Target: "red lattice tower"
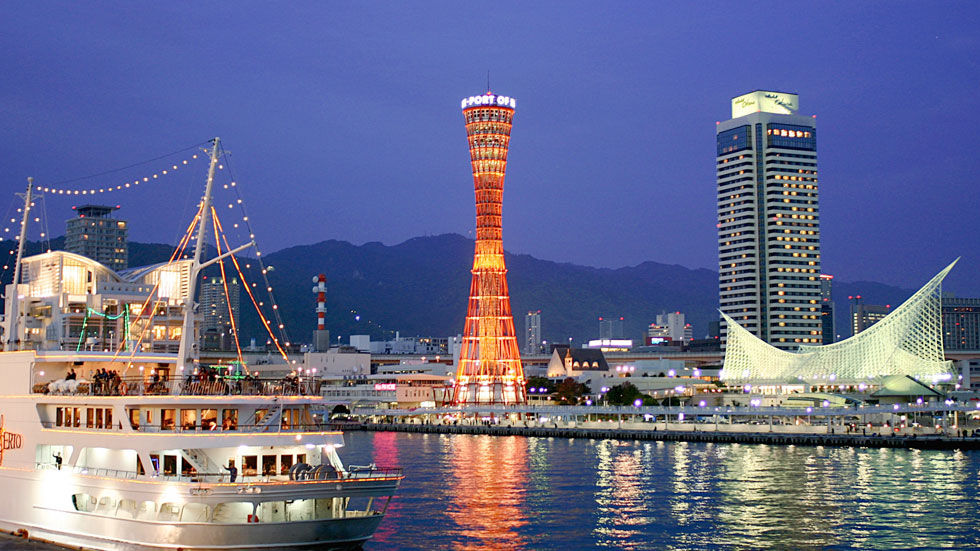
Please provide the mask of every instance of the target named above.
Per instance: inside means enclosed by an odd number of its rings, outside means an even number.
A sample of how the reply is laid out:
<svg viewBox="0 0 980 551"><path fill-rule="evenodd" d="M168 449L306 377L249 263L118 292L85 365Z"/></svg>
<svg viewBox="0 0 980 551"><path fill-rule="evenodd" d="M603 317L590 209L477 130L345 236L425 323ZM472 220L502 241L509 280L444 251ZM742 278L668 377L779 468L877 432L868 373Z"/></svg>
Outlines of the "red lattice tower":
<svg viewBox="0 0 980 551"><path fill-rule="evenodd" d="M526 402L525 382L510 304L502 242L502 199L508 149L516 100L488 92L481 96L472 96L461 101L467 131L474 181L476 209L476 242L470 294L453 400L457 404L509 404Z"/></svg>

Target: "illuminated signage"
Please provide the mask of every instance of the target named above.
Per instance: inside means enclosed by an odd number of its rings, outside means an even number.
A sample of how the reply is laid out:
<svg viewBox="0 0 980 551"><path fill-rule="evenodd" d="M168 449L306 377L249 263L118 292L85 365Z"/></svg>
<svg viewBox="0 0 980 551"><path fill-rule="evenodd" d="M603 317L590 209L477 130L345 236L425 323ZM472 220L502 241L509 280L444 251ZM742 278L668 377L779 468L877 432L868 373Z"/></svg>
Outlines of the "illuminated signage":
<svg viewBox="0 0 980 551"><path fill-rule="evenodd" d="M588 348L613 347L623 347L627 348L632 347L632 340L624 339L597 339L588 341Z"/></svg>
<svg viewBox="0 0 980 551"><path fill-rule="evenodd" d="M396 391L396 383L376 383L373 388L377 391Z"/></svg>
<svg viewBox="0 0 980 551"><path fill-rule="evenodd" d="M472 96L465 98L461 101L461 108L465 109L478 106L492 106L516 109L516 99L511 97L491 94L487 94L479 96Z"/></svg>
<svg viewBox="0 0 980 551"><path fill-rule="evenodd" d="M758 112L782 114L797 114L799 108L798 95L780 92L764 91L755 91L732 99L732 119Z"/></svg>
<svg viewBox="0 0 980 551"><path fill-rule="evenodd" d="M0 415L0 466L3 462L3 457L6 451L23 448L22 447L23 436L19 434L6 431L4 427L4 419L2 415Z"/></svg>

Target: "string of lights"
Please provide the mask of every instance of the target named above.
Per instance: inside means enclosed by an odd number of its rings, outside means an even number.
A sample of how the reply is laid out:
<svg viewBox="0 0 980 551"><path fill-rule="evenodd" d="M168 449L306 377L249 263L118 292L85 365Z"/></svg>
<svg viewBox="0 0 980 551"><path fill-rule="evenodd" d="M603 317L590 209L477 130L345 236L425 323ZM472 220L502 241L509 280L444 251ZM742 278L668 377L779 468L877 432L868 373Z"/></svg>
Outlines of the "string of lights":
<svg viewBox="0 0 980 551"><path fill-rule="evenodd" d="M178 161L168 164L166 168L161 169L143 176L106 186L81 188L68 188L55 185L47 186L38 186L37 191L48 194L55 195L84 196L108 193L133 189L142 184L149 183L159 180L162 176L166 176L178 171L182 167L186 167L203 156L196 153Z"/></svg>
<svg viewBox="0 0 980 551"><path fill-rule="evenodd" d="M63 196L86 197L137 189L141 185L153 183L184 169L201 159L207 160L209 155L187 150L200 148L201 143L189 148L121 168L43 186L34 185L36 197L31 203L31 215L26 222L20 221L23 211L23 203L15 209L13 204L4 219L11 221L0 235L0 242L6 237L16 237L22 223L39 224L43 247L50 251L50 238L45 206L46 198ZM291 345L269 278L272 267L265 264L257 245L255 256L246 260L244 268L251 270L250 262L255 262L258 273L268 295L271 313L268 318L263 311L266 302L257 298L257 284L246 279L241 262L232 254L228 255L244 286L264 328L269 334L270 340L286 363L290 363L286 348ZM157 296L162 282L157 279L137 312L135 304L125 312L125 338L109 345L113 350L113 361L129 356L125 371L133 367L135 359L149 335L156 315L162 312L159 306L167 304ZM228 165L228 152L222 149L216 170L227 170L230 177L223 185L223 190L231 190L233 195L227 203L229 210L238 207L241 218L233 223L232 227L246 232L254 247L255 237L244 199ZM180 259L188 258L188 247L196 242L195 230L207 214L203 210L203 197L197 204L197 212L183 233L169 259L161 269L167 269ZM140 177L117 182L112 185L85 185L86 180L101 178L125 170L169 158L164 165ZM212 204L210 215L215 223L214 236L219 257L232 250L216 209ZM90 333L90 317L97 316L117 321L123 314L108 316L96 311L86 313L76 350L81 350L85 343L85 335ZM239 334L240 320L235 319L229 299L228 305L239 364L245 365ZM224 258L218 261L226 297L230 294L226 276L234 273L225 266ZM12 263L4 262L3 275ZM174 155L185 152L180 159L173 159Z"/></svg>
<svg viewBox="0 0 980 551"><path fill-rule="evenodd" d="M257 300L251 288L256 284L249 285L246 278L236 257L232 254L230 258L256 311L259 316L263 326L269 334L271 340L286 363L289 363L288 354L283 348L278 337L273 332L271 326L271 322L266 318L261 309L264 303ZM221 234L221 236L227 250L231 250L231 247L221 226L219 218L215 217L215 224ZM273 312L278 310L277 304L273 303ZM270 291L272 287L267 287ZM288 341L285 346L289 346Z"/></svg>
<svg viewBox="0 0 980 551"><path fill-rule="evenodd" d="M263 282L269 295L272 306L273 317L279 330L281 340L288 347L290 344L290 340L278 308L277 302L273 293L273 289L268 278L268 270L263 261L261 256L261 252L256 244L256 262L258 265ZM246 205L235 180L233 171L229 160L225 155L224 160L227 165L228 174L230 178L230 183L224 185L224 189L230 189L234 191L236 197L234 203L227 204L230 209L236 205L239 207L243 222L251 240L255 241L255 234L250 222ZM232 228L238 228L238 223L234 223Z"/></svg>

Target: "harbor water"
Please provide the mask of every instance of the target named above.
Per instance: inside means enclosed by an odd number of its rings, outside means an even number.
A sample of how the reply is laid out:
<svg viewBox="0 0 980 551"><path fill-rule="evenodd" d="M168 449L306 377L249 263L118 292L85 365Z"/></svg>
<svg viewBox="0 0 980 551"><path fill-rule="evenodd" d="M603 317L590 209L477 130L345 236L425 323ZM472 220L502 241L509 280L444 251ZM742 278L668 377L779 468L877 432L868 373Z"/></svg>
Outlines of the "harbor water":
<svg viewBox="0 0 980 551"><path fill-rule="evenodd" d="M974 516L980 501L978 495L980 452L601 440L369 432L351 432L346 435L345 461L404 467L407 477L368 550L409 549L636 549L972 549L978 546L980 530Z"/></svg>
<svg viewBox="0 0 980 551"><path fill-rule="evenodd" d="M554 550L605 549L647 550L760 549L976 549L980 543L980 530L974 516L980 503L980 452L604 440L429 433L347 432L342 457L350 463L404 468L407 476L373 540L365 544L365 550L498 549ZM55 550L61 548L0 536L0 550Z"/></svg>

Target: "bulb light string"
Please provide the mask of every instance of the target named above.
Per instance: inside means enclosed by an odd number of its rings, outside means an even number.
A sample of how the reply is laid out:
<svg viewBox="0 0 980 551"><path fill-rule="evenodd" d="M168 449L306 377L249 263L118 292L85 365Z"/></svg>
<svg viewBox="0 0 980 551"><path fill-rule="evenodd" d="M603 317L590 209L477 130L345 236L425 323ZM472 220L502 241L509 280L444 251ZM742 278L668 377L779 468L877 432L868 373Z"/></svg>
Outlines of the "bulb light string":
<svg viewBox="0 0 980 551"><path fill-rule="evenodd" d="M272 304L272 312L282 341L287 347L290 346L290 340L278 308L277 302L274 295L273 290L268 278L268 270L263 261L261 256L261 252L256 244L256 261L258 265L262 279ZM235 194L235 202L238 206L242 217L242 222L249 234L249 238L255 242L255 233L251 225L245 202L236 183L231 165L227 155L223 155L230 180L230 184L225 184L224 188L233 190ZM229 208L233 208L235 204L229 203ZM232 226L238 228L237 223Z"/></svg>
<svg viewBox="0 0 980 551"><path fill-rule="evenodd" d="M118 168L105 171L91 175L78 177L54 182L51 186L59 186L109 175L140 166L164 159L210 144L211 140L208 140L168 153L149 159ZM197 155L193 156L196 160Z"/></svg>
<svg viewBox="0 0 980 551"><path fill-rule="evenodd" d="M234 337L237 355L240 365L245 367L246 374L248 373L246 364L243 357L235 318L231 303L230 295L225 268L224 259L220 258L222 254L221 243L219 232L220 224L218 220L217 213L213 206L211 207L213 222L213 228L217 252L219 259L218 264L219 264L223 287L226 299L226 304L230 320L232 333ZM245 284L244 279L241 283Z"/></svg>
<svg viewBox="0 0 980 551"><path fill-rule="evenodd" d="M173 152L119 168L87 176L65 180L46 186L34 185L35 198L30 205L31 209L39 208L40 213L28 221L40 224L40 232L42 251L51 252L50 242L49 219L46 207L46 199L47 195L58 196L91 196L117 191L124 191L137 188L140 184L149 183L172 174L181 168L191 165L203 156L197 153L187 156L182 159L168 163L167 167L141 177L119 183L115 185L84 188L67 188L63 185L104 176L151 163L194 149L209 142L202 142ZM21 223L10 214L17 202L13 202L3 219L5 223L0 238L0 242L15 238ZM9 262L5 262L0 278L4 277L9 269ZM15 207L18 214L23 212L23 207ZM11 235L12 228L10 224L14 224L15 232ZM12 249L9 254L15 254Z"/></svg>
<svg viewBox="0 0 980 551"><path fill-rule="evenodd" d="M56 187L56 185L46 186L38 186L36 190L47 195L90 196L118 191L125 191L129 189L134 189L141 184L148 183L158 180L163 176L170 175L182 168L203 157L195 153L185 158L167 165L167 167L137 178L106 186L82 188L72 188Z"/></svg>
<svg viewBox="0 0 980 551"><path fill-rule="evenodd" d="M42 212L26 221L41 224L42 247L50 253L49 217L46 213L46 196L91 196L134 189L141 184L151 183L190 165L206 156L199 153L188 155L175 162L168 162L167 167L141 177L111 185L80 187L67 185L91 179L102 177L168 158L211 143L207 141L141 162L87 176L59 181L47 186L34 185L34 190L38 197L30 205L30 209L39 208ZM222 148L218 170L228 170L230 181L222 185L225 190L234 190L234 200L228 204L229 209L239 206L241 222L256 248L255 260L270 300L272 313L279 335L275 334L271 322L262 311L263 302L257 299L252 289L257 284L247 282L238 259L233 254L229 256L273 344L286 363L290 363L283 342L287 348L291 344L268 277L269 268L264 263L257 245L244 199L231 172L227 151ZM129 338L121 339L114 351L112 361L116 361L126 349L130 350L126 371L130 369L155 316L158 305L164 302L158 298L154 300L161 283L158 279L143 304L138 315L131 317L127 306L125 335L131 335L131 326L142 323L143 312L147 312L146 327L139 330L139 336L134 346L129 346ZM196 242L195 229L205 215L202 199L198 204L197 213L181 237L170 258L163 267L169 267L182 258L187 258L186 251L189 244ZM222 253L220 239L224 243L226 252L232 250L213 205L211 214L215 224L215 236L219 257ZM239 361L245 366L236 322L228 299L229 313ZM226 299L229 295L224 261L219 261ZM98 315L114 320L121 316L110 317L94 311L87 313L83 325L83 336L89 316ZM12 202L4 219L15 225L19 222L10 213L16 204ZM0 234L0 242L8 240L11 229L9 225ZM0 272L0 278L5 276L10 267L7 261ZM22 213L24 207L16 207L16 213ZM237 229L241 223L237 222L232 225ZM81 338L76 349L80 349L82 342Z"/></svg>
<svg viewBox="0 0 980 551"><path fill-rule="evenodd" d="M271 340L286 363L289 364L289 360L288 355L281 345L279 338L276 337L271 328L271 323L264 315L261 309L262 302L257 301L253 292L244 275L237 258L232 254L230 257L233 264L243 283L243 285L264 327L269 334ZM221 227L220 221L215 215L215 225L221 233L222 239L227 250L231 250L231 248L224 231ZM273 308L274 313L278 309L274 303ZM271 286L266 288L271 290ZM290 345L287 341L286 346Z"/></svg>

